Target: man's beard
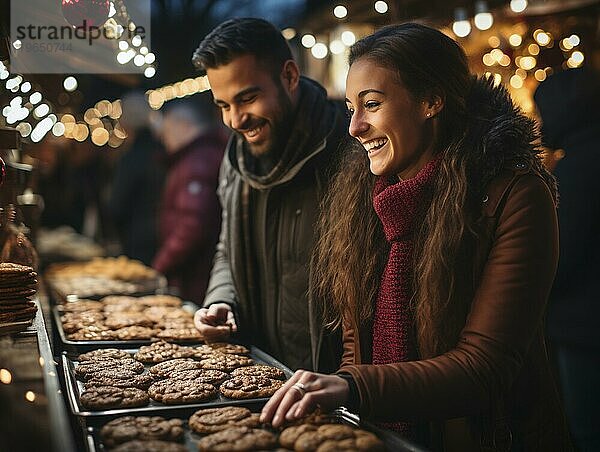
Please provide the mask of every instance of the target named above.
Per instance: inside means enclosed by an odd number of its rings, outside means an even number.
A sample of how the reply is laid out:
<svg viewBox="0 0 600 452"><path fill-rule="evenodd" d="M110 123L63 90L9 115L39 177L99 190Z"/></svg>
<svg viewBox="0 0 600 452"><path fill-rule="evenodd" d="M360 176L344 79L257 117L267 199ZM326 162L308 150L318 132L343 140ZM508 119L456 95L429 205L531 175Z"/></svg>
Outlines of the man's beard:
<svg viewBox="0 0 600 452"><path fill-rule="evenodd" d="M253 157L263 159L275 159L279 157L286 145L293 128L293 105L291 100L280 86L278 96L278 104L280 108L274 116L271 122L271 136L267 141L258 145L250 143L244 140L244 144Z"/></svg>

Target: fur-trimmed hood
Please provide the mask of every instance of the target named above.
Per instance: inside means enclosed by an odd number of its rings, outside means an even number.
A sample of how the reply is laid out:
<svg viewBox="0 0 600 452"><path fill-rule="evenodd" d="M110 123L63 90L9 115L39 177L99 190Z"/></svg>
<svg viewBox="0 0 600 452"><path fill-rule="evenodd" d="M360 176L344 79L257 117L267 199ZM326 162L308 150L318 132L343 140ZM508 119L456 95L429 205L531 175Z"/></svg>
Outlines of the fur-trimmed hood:
<svg viewBox="0 0 600 452"><path fill-rule="evenodd" d="M492 179L498 175L504 168L516 162L521 162L540 174L547 182L556 199L556 185L553 177L544 169L539 155L540 151L536 146L539 136L537 126L534 120L526 116L513 102L506 88L502 85L495 86L492 78L474 77L470 94L467 100L467 125L463 142L464 151L471 153L469 173L477 191L482 192Z"/></svg>

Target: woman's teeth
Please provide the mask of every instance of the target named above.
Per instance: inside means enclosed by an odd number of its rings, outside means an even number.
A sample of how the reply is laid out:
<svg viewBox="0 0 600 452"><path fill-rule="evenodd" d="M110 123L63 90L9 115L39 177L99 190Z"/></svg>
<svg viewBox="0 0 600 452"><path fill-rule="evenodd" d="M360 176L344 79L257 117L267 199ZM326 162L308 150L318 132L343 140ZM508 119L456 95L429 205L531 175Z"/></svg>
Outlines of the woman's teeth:
<svg viewBox="0 0 600 452"><path fill-rule="evenodd" d="M370 141L364 144L365 149L369 152L376 150L380 148L387 143L388 139L382 138L384 139L379 139Z"/></svg>

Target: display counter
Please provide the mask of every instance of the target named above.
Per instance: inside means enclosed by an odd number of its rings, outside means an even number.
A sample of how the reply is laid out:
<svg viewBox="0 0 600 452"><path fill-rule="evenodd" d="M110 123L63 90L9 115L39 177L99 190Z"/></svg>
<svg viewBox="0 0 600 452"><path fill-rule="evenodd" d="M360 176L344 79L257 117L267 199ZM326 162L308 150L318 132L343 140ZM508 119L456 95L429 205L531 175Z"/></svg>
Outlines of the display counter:
<svg viewBox="0 0 600 452"><path fill-rule="evenodd" d="M74 438L81 434L72 430L59 379L59 375L52 351L43 311L47 311L47 303L42 294L36 301L38 311L31 327L22 332L0 337L0 452L13 452L39 450L61 452L70 452L76 450Z"/></svg>

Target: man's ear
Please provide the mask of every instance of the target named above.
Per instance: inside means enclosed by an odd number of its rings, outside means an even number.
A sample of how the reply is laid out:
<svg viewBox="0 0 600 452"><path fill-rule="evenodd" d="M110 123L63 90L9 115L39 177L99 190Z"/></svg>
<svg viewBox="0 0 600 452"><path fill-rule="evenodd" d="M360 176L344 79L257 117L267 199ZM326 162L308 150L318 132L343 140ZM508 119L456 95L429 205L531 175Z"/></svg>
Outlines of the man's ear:
<svg viewBox="0 0 600 452"><path fill-rule="evenodd" d="M282 84L291 96L296 91L299 83L300 76L300 72L296 62L290 59L285 62L280 75Z"/></svg>

